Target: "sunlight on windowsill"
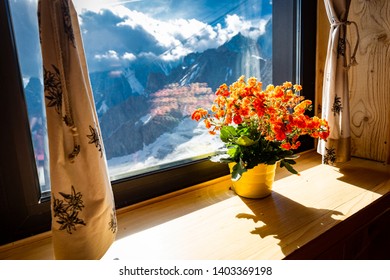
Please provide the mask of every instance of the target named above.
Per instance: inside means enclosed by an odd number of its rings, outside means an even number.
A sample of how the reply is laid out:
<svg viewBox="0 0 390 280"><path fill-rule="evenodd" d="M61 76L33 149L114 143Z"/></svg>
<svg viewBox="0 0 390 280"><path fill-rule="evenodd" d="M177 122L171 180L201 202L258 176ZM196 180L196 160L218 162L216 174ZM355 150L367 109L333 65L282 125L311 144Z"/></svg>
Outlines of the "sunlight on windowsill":
<svg viewBox="0 0 390 280"><path fill-rule="evenodd" d="M273 193L269 197L258 200L240 198L230 188L230 180L228 176L206 183L165 199L136 208L132 207L119 215L119 230L117 239L103 259L279 259L283 258L379 198L390 190L390 177L389 167L376 162L354 159L350 162L337 167L322 165L320 156L314 153L306 153L298 161L297 169L301 172L300 176L291 175L284 170L278 169Z"/></svg>
<svg viewBox="0 0 390 280"><path fill-rule="evenodd" d="M226 176L147 201L118 210L118 228L117 239L103 258L107 260L120 259L147 260L180 259L282 259L317 238L386 194L390 192L390 165L355 158L348 162L335 167L321 164L321 157L313 151L301 155L295 168L301 172L300 176L292 175L286 170L278 168L272 195L263 199L247 199L237 196L230 188L231 184L230 177ZM50 232L0 247L0 259L53 259Z"/></svg>

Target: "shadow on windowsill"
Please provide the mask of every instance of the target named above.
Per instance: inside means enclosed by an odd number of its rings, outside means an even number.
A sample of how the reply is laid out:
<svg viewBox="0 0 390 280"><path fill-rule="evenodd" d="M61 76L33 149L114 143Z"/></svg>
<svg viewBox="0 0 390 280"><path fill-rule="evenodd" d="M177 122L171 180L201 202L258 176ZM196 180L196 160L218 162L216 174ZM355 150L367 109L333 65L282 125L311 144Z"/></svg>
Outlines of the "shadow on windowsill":
<svg viewBox="0 0 390 280"><path fill-rule="evenodd" d="M241 198L244 203L251 209L252 213L240 213L235 216L239 219L248 219L253 221L254 225L253 229L250 234L258 235L263 239L269 236L272 236L280 241L278 243L285 257L308 242L314 236L324 232L339 221L336 217L344 214L340 212L327 209L320 209L304 206L274 191L272 195L262 199L251 199Z"/></svg>
<svg viewBox="0 0 390 280"><path fill-rule="evenodd" d="M136 220L139 215L145 215L142 224L132 224L131 227L125 227L125 229L118 232L117 239L118 240L127 236L159 225L181 217L191 213L224 201L236 195L231 191L228 191L231 187L231 182L228 178L226 182L221 183L222 186L217 187L213 185L196 190L193 197L190 192L173 193L173 195L168 198L169 202L169 207L165 204L164 200L141 207L137 210L135 215L132 210L123 212L123 216L128 217L125 219L132 219ZM313 151L311 152L303 153L297 160L296 169L301 172L321 164L321 156ZM278 165L276 173L275 181L290 176L298 176L292 174L285 168L280 168ZM174 209L172 212L170 208Z"/></svg>
<svg viewBox="0 0 390 280"><path fill-rule="evenodd" d="M351 161L343 164L340 164L339 171L342 176L338 179L344 182L355 186L375 192L382 195L386 194L387 191L386 188L379 188L384 183L390 181L390 166L383 163L365 159L356 158L352 158ZM353 161L353 166L350 165Z"/></svg>

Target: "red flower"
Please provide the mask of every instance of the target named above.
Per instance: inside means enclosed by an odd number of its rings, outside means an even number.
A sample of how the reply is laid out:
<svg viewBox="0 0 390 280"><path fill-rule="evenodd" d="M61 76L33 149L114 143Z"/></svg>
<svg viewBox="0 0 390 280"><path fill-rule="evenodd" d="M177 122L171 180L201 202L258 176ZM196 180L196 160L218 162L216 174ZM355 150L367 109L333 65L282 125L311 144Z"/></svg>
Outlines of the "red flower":
<svg viewBox="0 0 390 280"><path fill-rule="evenodd" d="M228 86L225 84L223 84L217 89L216 94L217 95L223 96L225 97L230 95L230 93L228 89Z"/></svg>
<svg viewBox="0 0 390 280"><path fill-rule="evenodd" d="M287 142L286 143L282 143L281 145L281 149L282 148L286 150L290 150L291 148L291 144Z"/></svg>
<svg viewBox="0 0 390 280"><path fill-rule="evenodd" d="M233 119L233 122L238 125L239 124L243 123L242 122L242 119L240 115L235 115Z"/></svg>

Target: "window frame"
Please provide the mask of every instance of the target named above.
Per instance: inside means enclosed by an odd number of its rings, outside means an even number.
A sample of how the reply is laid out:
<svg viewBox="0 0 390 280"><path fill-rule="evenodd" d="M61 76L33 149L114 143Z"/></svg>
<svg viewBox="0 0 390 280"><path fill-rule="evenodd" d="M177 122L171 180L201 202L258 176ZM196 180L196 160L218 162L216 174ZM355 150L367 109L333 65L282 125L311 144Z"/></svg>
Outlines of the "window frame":
<svg viewBox="0 0 390 280"><path fill-rule="evenodd" d="M0 33L4 37L0 41L0 78L2 101L0 105L1 131L7 137L0 137L0 146L2 150L0 161L0 216L2 223L2 228L0 238L0 245L12 242L33 235L50 230L51 221L50 208L50 198L44 199L41 195L30 131L25 98L12 24L9 4L8 0L0 2ZM273 21L273 54L278 53L278 60L273 59L273 83L278 84L288 80L302 84L306 98L314 100L315 80L315 58L317 1L291 0L273 0L273 15L278 14L278 21ZM206 159L202 159L177 167L120 180L112 181L112 185L117 209L148 199L219 177L229 173L227 165L211 162ZM305 149L310 149L314 147L314 141L308 140ZM302 47L300 52L294 47L298 45ZM297 30L300 22L304 28ZM286 65L295 65L287 68Z"/></svg>
<svg viewBox="0 0 390 280"><path fill-rule="evenodd" d="M9 9L8 1L0 1L0 33L3 37L0 41L1 56L0 61L0 76L1 92L0 113L2 137L0 137L0 146L2 150L2 155L0 161L0 214L2 225L0 244L11 242L47 230L50 225L50 209L49 202L41 202L41 196L32 142L21 74L19 66Z"/></svg>

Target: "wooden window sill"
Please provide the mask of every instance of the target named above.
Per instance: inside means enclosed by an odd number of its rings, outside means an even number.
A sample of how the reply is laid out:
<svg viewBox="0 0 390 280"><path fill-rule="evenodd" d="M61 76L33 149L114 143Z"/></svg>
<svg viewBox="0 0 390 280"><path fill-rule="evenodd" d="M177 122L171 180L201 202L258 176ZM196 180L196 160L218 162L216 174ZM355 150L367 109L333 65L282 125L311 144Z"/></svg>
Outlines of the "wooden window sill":
<svg viewBox="0 0 390 280"><path fill-rule="evenodd" d="M349 162L334 167L321 164L321 156L314 152L309 152L301 155L296 166L302 175L290 175L286 170L278 168L272 195L261 200L242 199L229 189L231 184L229 176L207 182L167 195L118 210L118 224L119 228L116 242L109 249L103 259L273 259L296 258L315 258L335 246L390 207L388 203L390 195L390 166L376 162L354 158ZM0 247L0 259L53 259L50 233L45 233L40 235Z"/></svg>

